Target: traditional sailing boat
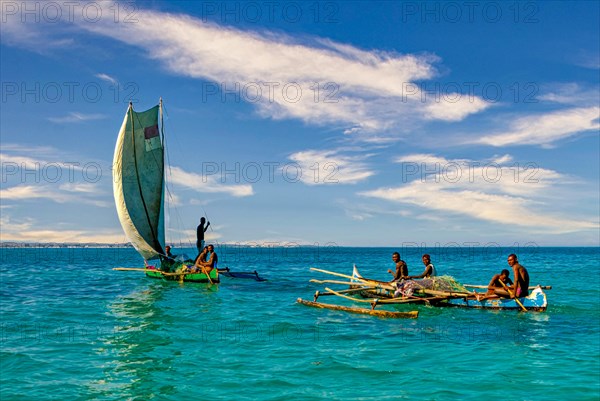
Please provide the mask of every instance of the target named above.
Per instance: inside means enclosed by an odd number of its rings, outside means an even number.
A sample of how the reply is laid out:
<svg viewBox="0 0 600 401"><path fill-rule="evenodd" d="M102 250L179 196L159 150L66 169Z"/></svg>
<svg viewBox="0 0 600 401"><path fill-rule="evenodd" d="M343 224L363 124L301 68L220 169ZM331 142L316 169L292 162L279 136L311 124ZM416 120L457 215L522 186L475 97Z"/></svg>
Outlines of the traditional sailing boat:
<svg viewBox="0 0 600 401"><path fill-rule="evenodd" d="M203 273L190 273L187 266L195 262L182 255L174 259L167 256L164 251L165 241L164 218L164 194L165 184L164 137L161 99L159 105L142 112L134 112L132 103L130 103L117 139L113 162L113 191L119 219L125 233L132 244L145 261L145 269L135 269L145 271L147 277L198 282L219 282L219 274L216 268L207 275ZM157 261L158 266L148 264L148 261Z"/></svg>

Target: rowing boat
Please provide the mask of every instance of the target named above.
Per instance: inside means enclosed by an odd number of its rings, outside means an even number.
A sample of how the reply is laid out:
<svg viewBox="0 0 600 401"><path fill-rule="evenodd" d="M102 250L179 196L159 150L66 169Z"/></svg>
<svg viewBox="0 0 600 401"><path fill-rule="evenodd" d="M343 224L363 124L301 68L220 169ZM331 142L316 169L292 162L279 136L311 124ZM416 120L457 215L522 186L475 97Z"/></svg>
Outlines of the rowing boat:
<svg viewBox="0 0 600 401"><path fill-rule="evenodd" d="M495 297L477 300L477 296L483 297L485 293L478 293L470 292L460 285L461 288L450 290L446 289L426 288L415 289L414 294L414 299L409 303L419 303L423 301L422 296L436 296L436 298L428 298L428 304L432 306L441 307L455 307L485 309L499 309L516 310L523 309L515 299ZM351 287L363 286L367 284L375 286L358 292L363 298L377 298L402 299L401 296L395 297L394 292L390 287L390 283L386 283L378 280L364 278L359 272L356 266L354 266L351 282L356 283L356 286L352 285ZM523 297L518 299L526 310L539 311L544 311L547 307L547 299L542 287L537 285L530 293L527 297ZM428 285L434 284L441 284L435 280L441 280L442 277L429 279ZM414 280L415 283L424 280Z"/></svg>
<svg viewBox="0 0 600 401"><path fill-rule="evenodd" d="M153 266L148 266L145 272L147 277L157 279L163 279L171 281L196 282L201 283L216 283L220 282L219 277L219 273L217 269L213 269L209 274L210 280L205 273L197 272L165 272L160 270Z"/></svg>
<svg viewBox="0 0 600 401"><path fill-rule="evenodd" d="M481 309L506 309L519 310L523 308L517 303L515 299L505 298L489 298L478 301L474 296L469 297L453 298L445 299L434 306L447 307L478 308ZM541 287L537 285L527 297L517 298L528 311L545 311L547 307L547 298Z"/></svg>

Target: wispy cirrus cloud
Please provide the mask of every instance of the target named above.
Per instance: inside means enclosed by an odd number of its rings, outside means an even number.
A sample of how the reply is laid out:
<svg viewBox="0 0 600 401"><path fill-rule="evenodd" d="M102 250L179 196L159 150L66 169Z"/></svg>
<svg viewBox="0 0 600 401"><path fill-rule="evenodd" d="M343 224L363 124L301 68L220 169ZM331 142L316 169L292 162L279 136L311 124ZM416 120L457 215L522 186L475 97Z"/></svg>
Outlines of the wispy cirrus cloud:
<svg viewBox="0 0 600 401"><path fill-rule="evenodd" d="M0 195L3 201L11 203L33 202L37 200L46 199L56 203L74 203L89 204L100 207L110 207L112 203L111 192L107 185L110 181L102 180L103 173L101 163L78 156L49 147L26 146L11 144L3 144L0 156L0 171L2 175L2 188L0 188Z"/></svg>
<svg viewBox="0 0 600 401"><path fill-rule="evenodd" d="M246 184L230 185L219 182L213 175L202 175L186 171L179 167L171 167L169 170L170 174L168 176L171 183L177 186L193 190L202 193L225 193L237 197L241 197L250 196L254 194L252 186Z"/></svg>
<svg viewBox="0 0 600 401"><path fill-rule="evenodd" d="M511 161L508 155L488 161L476 161L465 159L446 159L438 156L425 154L414 154L398 158L395 162L412 164L414 176L404 176L411 179L406 184L394 187L384 187L359 193L362 196L390 201L396 203L415 206L431 212L438 212L442 215L460 215L478 220L539 230L550 230L557 233L596 229L600 226L597 220L563 215L549 209L558 200L566 203L563 196L573 190L568 186L575 181L555 171L532 166L497 165L496 161L500 160Z"/></svg>
<svg viewBox="0 0 600 401"><path fill-rule="evenodd" d="M473 139L470 143L476 143L489 145L497 147L511 145L549 145L559 140L570 137L583 132L596 131L600 128L600 107L596 106L590 107L582 107L572 108L541 114L533 115L529 115L515 119L505 131L485 135L477 139Z"/></svg>
<svg viewBox="0 0 600 401"><path fill-rule="evenodd" d="M98 120L107 118L106 115L96 113L88 114L76 112L69 112L68 115L60 117L49 117L48 120L54 123L76 123L88 121Z"/></svg>
<svg viewBox="0 0 600 401"><path fill-rule="evenodd" d="M370 155L357 155L345 154L340 150L308 150L293 153L288 158L298 164L302 173L299 180L308 185L335 184L355 184L365 180L376 173L367 166L364 161Z"/></svg>
<svg viewBox="0 0 600 401"><path fill-rule="evenodd" d="M111 38L142 49L149 58L159 62L174 74L186 76L214 83L213 87L203 87L204 94L211 92L218 97L223 87L234 88L241 94L250 92L251 101L260 115L275 119L299 119L309 124L338 126L357 136L364 134L369 141L383 132L398 135L407 125L429 120L458 121L488 108L491 104L476 96L450 101L423 100L421 87L415 83L431 79L439 75L436 68L439 58L431 54L402 54L377 50L363 50L353 46L322 38L292 37L278 32L243 30L205 22L185 14L173 14L141 8L136 11L136 19L142 23L120 23L117 30L112 18L103 18L93 23L80 18L75 11L73 27L89 33ZM14 21L6 28L6 35L16 42L22 26L13 32ZM30 23L27 28L32 32L44 28ZM111 8L111 2L98 2L102 7ZM19 17L10 15L11 20Z"/></svg>
<svg viewBox="0 0 600 401"><path fill-rule="evenodd" d="M591 52L586 50L580 49L572 58L574 64L584 68L593 69L600 69L600 53L596 52Z"/></svg>
<svg viewBox="0 0 600 401"><path fill-rule="evenodd" d="M40 225L35 219L29 218L15 220L10 216L3 214L0 218L0 222L2 226L0 233L0 241L15 241L38 242L42 243L55 242L104 243L106 244L127 242L125 236L117 230L86 230L68 229L60 230L40 229Z"/></svg>
<svg viewBox="0 0 600 401"><path fill-rule="evenodd" d="M118 84L118 83L117 79L114 78L107 74L103 73L99 73L94 76L109 83L114 85Z"/></svg>
<svg viewBox="0 0 600 401"><path fill-rule="evenodd" d="M594 105L600 104L600 88L597 86L585 87L575 82L569 82L567 83L557 83L545 85L543 88L543 93L538 96L537 99L543 102L547 102L584 107L590 107Z"/></svg>
<svg viewBox="0 0 600 401"><path fill-rule="evenodd" d="M5 201L34 201L40 199L46 199L58 203L68 203L91 204L98 207L112 207L113 203L108 200L103 198L108 198L108 194L100 191L99 187L93 184L67 184L59 185L40 184L36 185L18 185L6 188L0 188L0 197Z"/></svg>

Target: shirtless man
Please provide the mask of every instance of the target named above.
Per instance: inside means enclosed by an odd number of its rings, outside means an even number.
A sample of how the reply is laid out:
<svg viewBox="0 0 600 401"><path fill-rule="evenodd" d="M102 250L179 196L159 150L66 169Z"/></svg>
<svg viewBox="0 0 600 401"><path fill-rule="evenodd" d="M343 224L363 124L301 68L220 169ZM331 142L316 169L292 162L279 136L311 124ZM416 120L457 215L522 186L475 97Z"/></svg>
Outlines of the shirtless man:
<svg viewBox="0 0 600 401"><path fill-rule="evenodd" d="M397 251L392 254L392 261L396 264L396 269L394 273L391 269L388 269L388 273L395 275L391 282L396 282L408 278L408 269L407 265L404 261L400 259L400 255Z"/></svg>
<svg viewBox="0 0 600 401"><path fill-rule="evenodd" d="M424 254L422 257L423 264L425 265L425 269L423 273L420 275L410 276L406 277L409 279L413 279L428 278L436 276L436 271L434 266L431 262L431 259L429 254Z"/></svg>
<svg viewBox="0 0 600 401"><path fill-rule="evenodd" d="M202 261L206 258L198 257L195 264L195 268L199 269L199 270L208 275L213 269L217 267L218 260L218 256L214 250L214 246L211 244L206 247L207 252L210 253L210 258L206 261Z"/></svg>
<svg viewBox="0 0 600 401"><path fill-rule="evenodd" d="M496 293L496 291L502 292L503 294L508 295L500 281L507 285L513 285L513 283L509 276L510 272L506 269L503 269L500 274L494 275L488 285L488 293Z"/></svg>
<svg viewBox="0 0 600 401"><path fill-rule="evenodd" d="M504 282L507 286L513 284L512 280L509 277L509 272L507 269L503 269L500 274L494 275L488 285L488 292L484 295L477 294L476 296L479 301L490 298L494 298L501 297L508 298L510 297L509 293L505 290L500 281Z"/></svg>
<svg viewBox="0 0 600 401"><path fill-rule="evenodd" d="M511 298L520 298L525 297L529 295L529 283L530 281L528 272L523 266L519 264L517 259L517 255L513 254L510 254L507 259L508 263L513 269L514 276L515 280L514 284L510 288L512 294Z"/></svg>
<svg viewBox="0 0 600 401"><path fill-rule="evenodd" d="M208 253L208 248L209 247L205 246L200 253L196 258L195 263L196 264L199 262L206 262L206 258Z"/></svg>

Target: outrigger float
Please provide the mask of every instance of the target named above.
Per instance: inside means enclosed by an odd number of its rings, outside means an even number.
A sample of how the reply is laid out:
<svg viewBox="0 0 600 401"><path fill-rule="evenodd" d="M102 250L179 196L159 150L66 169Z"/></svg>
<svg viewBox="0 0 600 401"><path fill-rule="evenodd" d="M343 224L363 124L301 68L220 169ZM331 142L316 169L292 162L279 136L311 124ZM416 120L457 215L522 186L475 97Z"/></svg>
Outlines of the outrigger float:
<svg viewBox="0 0 600 401"><path fill-rule="evenodd" d="M437 307L456 307L486 309L499 309L533 311L544 311L547 307L547 300L543 289L552 289L548 286L540 286L530 287L531 292L529 296L516 299L493 297L486 297L486 293L477 293L473 291L468 291L466 287L479 288L487 288L486 286L472 285L462 285L449 276L444 276L419 280L408 280L399 284L364 278L354 265L352 276L311 267L311 270L348 279L350 281L310 279L311 283L347 285L348 289L336 291L326 287L324 292L316 291L312 304L299 298L298 302L311 306L326 307L331 309L342 310L336 305L317 303L318 298L322 296L335 296L361 303L367 303L371 305L371 310L362 308L363 313L375 311L375 307L379 305L421 304ZM405 312L415 315L402 317L418 317L418 311ZM356 294L362 298L355 298ZM369 313L375 315L382 316L375 313Z"/></svg>

